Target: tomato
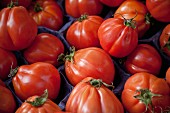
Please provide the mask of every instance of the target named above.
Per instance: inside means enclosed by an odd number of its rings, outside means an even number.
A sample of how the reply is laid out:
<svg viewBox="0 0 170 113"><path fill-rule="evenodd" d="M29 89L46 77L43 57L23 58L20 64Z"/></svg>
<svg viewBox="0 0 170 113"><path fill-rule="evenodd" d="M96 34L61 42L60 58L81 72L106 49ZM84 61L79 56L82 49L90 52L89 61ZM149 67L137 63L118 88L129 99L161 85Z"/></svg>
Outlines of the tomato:
<svg viewBox="0 0 170 113"><path fill-rule="evenodd" d="M166 80L168 83L170 87L170 67L169 67L166 72Z"/></svg>
<svg viewBox="0 0 170 113"><path fill-rule="evenodd" d="M99 1L101 0L89 0L91 1L87 0L65 0L65 9L67 14L73 17L77 18L81 16L82 14L95 15L99 15L101 12L103 8L103 4Z"/></svg>
<svg viewBox="0 0 170 113"><path fill-rule="evenodd" d="M31 64L31 63L40 62L47 62L53 64L54 66L58 66L59 63L57 61L58 55L64 52L64 46L60 39L57 37L51 34L47 33L41 33L37 35L33 43L27 48L23 51L24 56L27 61Z"/></svg>
<svg viewBox="0 0 170 113"><path fill-rule="evenodd" d="M127 0L123 2L118 8L115 12L114 17L119 18L123 18L130 19L134 17L135 17L133 20L135 21L137 25L139 38L141 38L146 32L147 31L149 30L150 26L150 24L149 19L146 18L148 13L147 7L140 1L134 0ZM136 15L136 17L134 16Z"/></svg>
<svg viewBox="0 0 170 113"><path fill-rule="evenodd" d="M164 28L160 36L159 41L159 42L161 49L166 55L170 57L170 24L167 24Z"/></svg>
<svg viewBox="0 0 170 113"><path fill-rule="evenodd" d="M115 74L115 69L114 64L111 58L103 49L95 47L90 47L88 48L80 49L76 51L74 50L71 51L70 55L66 55L65 58L65 70L66 76L71 84L74 86L78 83L83 79L87 77L92 77L97 79L97 78L101 79L105 82L109 84L112 82L113 82Z"/></svg>
<svg viewBox="0 0 170 113"><path fill-rule="evenodd" d="M0 3L2 8L9 6L7 5L11 3L11 1L17 6L23 6L27 8L31 3L32 0L1 0Z"/></svg>
<svg viewBox="0 0 170 113"><path fill-rule="evenodd" d="M138 35L137 30L133 22L133 20L124 20L120 18L108 18L103 22L99 28L98 33L98 35L101 47L112 56L119 58L125 57L126 56L132 52L134 50L138 43Z"/></svg>
<svg viewBox="0 0 170 113"><path fill-rule="evenodd" d="M164 22L170 22L170 14L169 16L170 8L169 10L170 5L170 1L168 0L146 0L146 5L149 11L153 17L154 18L159 21Z"/></svg>
<svg viewBox="0 0 170 113"><path fill-rule="evenodd" d="M10 73L11 68L16 68L17 64L17 59L15 55L10 51L0 48L0 79L5 80L9 79L8 78L8 76Z"/></svg>
<svg viewBox="0 0 170 113"><path fill-rule="evenodd" d="M22 104L17 110L15 113L54 113L56 111L61 111L60 107L55 103L52 100L48 99L48 93L46 90L43 95L39 96L35 95L30 97L23 103Z"/></svg>
<svg viewBox="0 0 170 113"><path fill-rule="evenodd" d="M16 109L16 103L14 98L10 90L5 87L4 87L0 85L0 113L14 113Z"/></svg>
<svg viewBox="0 0 170 113"><path fill-rule="evenodd" d="M49 98L54 100L58 96L60 89L60 75L57 69L52 64L43 62L38 62L28 65L23 65L19 67L17 72L13 78L12 77L12 82L14 89L14 90L16 94L21 100L25 100L29 97L35 95L41 95L44 90L47 89L48 89L49 93Z"/></svg>
<svg viewBox="0 0 170 113"><path fill-rule="evenodd" d="M110 7L116 7L120 5L123 1L126 1L124 0L101 0L99 1L106 5Z"/></svg>
<svg viewBox="0 0 170 113"><path fill-rule="evenodd" d="M65 106L66 111L69 111L73 113L124 113L124 111L123 107L121 103L112 91L107 88L104 84L101 79L95 79L91 77L87 77L77 84L73 89L66 103L66 108Z"/></svg>
<svg viewBox="0 0 170 113"><path fill-rule="evenodd" d="M162 60L160 55L156 49L152 46L148 44L139 44L131 54L127 56L127 58L125 62L125 67L128 72L132 74L134 74L138 72L146 72L151 73L155 75L158 75L160 71L162 64Z"/></svg>
<svg viewBox="0 0 170 113"><path fill-rule="evenodd" d="M143 112L147 113L151 113L151 111L155 113L161 113L160 109L161 110L165 111L170 105L170 89L167 83L163 78L159 78L151 74L144 72L139 72L141 73L137 73L128 78L124 86L124 88L121 96L122 102L124 106L128 113L143 113Z"/></svg>
<svg viewBox="0 0 170 113"><path fill-rule="evenodd" d="M5 48L3 49L14 50L21 50L26 48L32 43L35 38L35 37L37 34L37 26L35 22L28 13L26 9L27 8L25 8L21 6L15 6L17 7L9 8L10 7L2 9L0 13L0 22L1 20L0 29L0 47Z"/></svg>
<svg viewBox="0 0 170 113"><path fill-rule="evenodd" d="M28 10L30 14L33 18L39 27L40 26L41 26L49 28L53 30L59 30L61 27L63 23L63 13L60 6L58 5L56 1L52 0L36 0L36 1L32 3L32 4L28 9Z"/></svg>
<svg viewBox="0 0 170 113"><path fill-rule="evenodd" d="M93 16L83 15L69 27L66 34L66 39L69 43L72 47L73 46L77 49L81 49L89 47L100 47L100 45L97 33L98 31L98 29L101 24L104 20L104 19L99 16Z"/></svg>

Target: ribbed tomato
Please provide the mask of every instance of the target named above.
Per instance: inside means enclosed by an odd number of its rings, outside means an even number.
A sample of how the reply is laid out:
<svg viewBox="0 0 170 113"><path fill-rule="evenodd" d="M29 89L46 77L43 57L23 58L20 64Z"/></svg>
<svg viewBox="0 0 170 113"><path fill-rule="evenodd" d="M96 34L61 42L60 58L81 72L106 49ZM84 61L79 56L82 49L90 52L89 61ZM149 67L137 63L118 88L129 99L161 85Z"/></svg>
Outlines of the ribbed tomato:
<svg viewBox="0 0 170 113"><path fill-rule="evenodd" d="M168 111L168 110L170 106L170 88L165 80L166 79L156 77L152 74L144 72L140 72L133 75L129 78L127 80L124 86L124 89L122 93L121 98L123 104L128 113L144 113L142 112L149 113L162 113Z"/></svg>
<svg viewBox="0 0 170 113"><path fill-rule="evenodd" d="M118 8L115 12L114 17L119 18L123 18L130 19L134 17L135 17L133 20L135 21L137 26L139 38L140 38L148 31L150 27L150 23L148 14L148 10L145 4L144 5L141 1L133 0L125 0ZM136 17L134 16L136 15Z"/></svg>
<svg viewBox="0 0 170 113"><path fill-rule="evenodd" d="M74 86L78 83L83 79L87 77L92 77L97 79L101 79L105 82L109 84L113 82L115 74L115 69L114 64L111 58L103 49L95 47L90 47L88 48L80 49L76 51L74 50L71 51L70 55L66 55L64 59L65 59L65 72L68 79L70 83Z"/></svg>
<svg viewBox="0 0 170 113"><path fill-rule="evenodd" d="M111 90L106 87L109 86L104 83L103 83L101 79L95 79L91 77L88 77L84 79L75 86L70 95L67 102L66 103L66 111L68 111L74 113L124 113L124 110L122 105L118 98L115 95Z"/></svg>
<svg viewBox="0 0 170 113"><path fill-rule="evenodd" d="M69 43L70 45L75 47L77 49L81 49L89 47L100 47L100 45L97 33L98 31L98 29L101 24L104 20L104 19L99 16L93 16L83 15L69 27L66 34L66 39Z"/></svg>
<svg viewBox="0 0 170 113"><path fill-rule="evenodd" d="M60 75L58 70L52 64L43 62L38 62L28 65L23 65L18 68L17 72L13 78L12 77L12 82L14 89L15 92L18 97L23 101L27 99L28 97L36 95L41 95L45 89L47 89L49 93L49 99L53 99L52 100L56 99L59 93L60 89L60 83L61 83L60 79Z"/></svg>

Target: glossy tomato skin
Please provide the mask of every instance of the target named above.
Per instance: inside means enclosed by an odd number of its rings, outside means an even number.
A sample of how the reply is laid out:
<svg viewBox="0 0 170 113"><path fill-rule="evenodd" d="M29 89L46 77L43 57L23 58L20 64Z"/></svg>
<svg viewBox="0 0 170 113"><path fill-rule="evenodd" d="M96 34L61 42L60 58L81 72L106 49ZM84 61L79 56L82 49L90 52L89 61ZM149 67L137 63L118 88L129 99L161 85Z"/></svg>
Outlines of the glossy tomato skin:
<svg viewBox="0 0 170 113"><path fill-rule="evenodd" d="M5 87L4 87L0 85L0 113L14 113L16 109L16 102L13 95L12 94L10 90Z"/></svg>
<svg viewBox="0 0 170 113"><path fill-rule="evenodd" d="M57 59L59 55L59 54L64 53L64 46L60 39L57 37L51 34L47 33L41 33L37 35L34 41L29 47L25 49L23 53L24 53L24 56L27 61L31 64L31 63L40 62L45 62L53 64L54 66L58 66L59 65L59 61L58 63Z"/></svg>
<svg viewBox="0 0 170 113"><path fill-rule="evenodd" d="M160 46L162 51L168 56L170 57L170 48L169 50L170 44L169 45L170 41L170 24L167 24L163 30L160 36L159 41ZM168 46L169 46L169 47L168 48Z"/></svg>
<svg viewBox="0 0 170 113"><path fill-rule="evenodd" d="M26 101L23 103L22 104L16 111L15 113L54 113L56 111L61 111L60 107L55 103L51 100L49 99L47 99L45 103L41 106L35 107L31 105L31 104L26 102ZM32 96L28 98L27 101L33 101L39 96Z"/></svg>
<svg viewBox="0 0 170 113"><path fill-rule="evenodd" d="M137 73L131 76L126 82L124 86L124 89L121 96L122 102L125 108L128 112L129 113L140 113L145 112L146 107L145 106L144 104L134 97L137 93L136 90L143 89L148 89L152 92L151 93L162 95L160 96L154 96L152 99L152 103L155 108L155 113L161 113L160 108L161 106L162 110L164 110L168 109L168 106L170 106L170 89L167 83L164 79L160 78L157 77L152 74L144 72L140 72L142 73ZM146 113L151 113L148 109Z"/></svg>
<svg viewBox="0 0 170 113"><path fill-rule="evenodd" d="M150 26L150 25L149 21L146 20L146 16L148 13L148 11L146 5L141 2L142 1L132 0L125 0L118 8L115 12L114 17L119 18L123 18L123 17L127 19L135 18L132 20L136 21L136 23L138 27L137 26L138 30L139 38L140 38L149 30ZM136 17L134 16L137 15Z"/></svg>
<svg viewBox="0 0 170 113"><path fill-rule="evenodd" d="M134 50L138 43L138 36L137 29L129 26L124 25L124 20L120 18L108 18L103 22L99 28L98 33L98 35L101 47L112 56L119 58L120 58L124 57L128 55Z"/></svg>
<svg viewBox="0 0 170 113"><path fill-rule="evenodd" d="M23 65L19 67L17 72L14 77L13 76L12 82L14 89L14 90L16 94L22 101L27 99L29 97L35 95L41 95L45 89L48 89L49 95L49 99L53 99L54 100L58 96L60 88L60 75L58 71L52 64L43 62L38 62L28 65Z"/></svg>
<svg viewBox="0 0 170 113"><path fill-rule="evenodd" d="M0 28L0 47L1 47L8 50L21 50L26 48L32 43L35 38L35 37L37 34L37 26L35 22L28 13L28 12L25 7L20 6L11 8L5 8L1 10L0 15L0 19L1 23Z"/></svg>
<svg viewBox="0 0 170 113"><path fill-rule="evenodd" d="M117 7L124 1L126 0L101 0L99 1L106 5L110 7Z"/></svg>
<svg viewBox="0 0 170 113"><path fill-rule="evenodd" d="M32 0L12 0L13 1L15 5L20 6L24 6L26 8L30 5ZM9 6L7 5L11 3L11 0L2 0L0 2L2 8ZM17 2L18 2L18 3L17 4Z"/></svg>
<svg viewBox="0 0 170 113"><path fill-rule="evenodd" d="M99 15L101 12L103 8L103 4L99 1L101 0L89 0L91 1L87 0L65 0L65 7L66 13L73 17L77 18L81 16L82 14L95 15Z"/></svg>
<svg viewBox="0 0 170 113"><path fill-rule="evenodd" d="M68 28L66 35L66 39L69 43L70 45L75 47L77 49L81 49L89 47L100 47L100 45L97 33L98 31L98 29L103 21L105 20L99 16L92 16L84 15L82 16ZM83 19L80 18L85 18Z"/></svg>
<svg viewBox="0 0 170 113"><path fill-rule="evenodd" d="M66 103L66 111L68 111L74 113L124 113L124 111L123 107L121 103L118 99L113 92L103 85L102 86L97 88L91 85L88 81L92 79L92 77L88 77L84 79L75 86L70 95L67 102Z"/></svg>
<svg viewBox="0 0 170 113"><path fill-rule="evenodd" d="M57 3L56 1L52 0L36 0L36 1L32 3L30 7L28 9L29 13L33 18L39 27L40 26L41 26L49 28L53 30L59 30L61 27L63 23L63 13L61 8ZM36 5L38 2L39 6L36 6ZM34 7L37 7L37 10L33 10L36 8Z"/></svg>
<svg viewBox="0 0 170 113"><path fill-rule="evenodd" d="M168 81L169 87L170 85L170 67L169 67L166 72L166 78L165 76L167 83Z"/></svg>
<svg viewBox="0 0 170 113"><path fill-rule="evenodd" d="M125 62L125 66L126 72L127 70L130 74L134 74L140 72L146 72L151 73L155 75L158 75L160 71L162 64L162 59L160 55L156 49L152 46L148 44L139 44L131 54L127 56L127 58Z"/></svg>
<svg viewBox="0 0 170 113"><path fill-rule="evenodd" d="M90 47L88 48L81 49L77 51L76 51L73 58L73 62L66 60L65 65L65 69L66 75L70 83L74 86L83 79L90 76L97 79L97 78L101 79L105 82L109 84L113 82L115 74L115 69L114 64L111 58L105 51L100 48L94 47Z"/></svg>
<svg viewBox="0 0 170 113"><path fill-rule="evenodd" d="M10 51L0 48L0 79L3 80L7 80L8 79L8 75L10 74L11 67L12 69L16 68L17 64L17 59L15 55Z"/></svg>
<svg viewBox="0 0 170 113"><path fill-rule="evenodd" d="M149 11L153 17L154 18L159 21L164 22L170 22L170 14L169 16L170 8L169 10L170 5L170 1L168 0L146 0L146 5Z"/></svg>

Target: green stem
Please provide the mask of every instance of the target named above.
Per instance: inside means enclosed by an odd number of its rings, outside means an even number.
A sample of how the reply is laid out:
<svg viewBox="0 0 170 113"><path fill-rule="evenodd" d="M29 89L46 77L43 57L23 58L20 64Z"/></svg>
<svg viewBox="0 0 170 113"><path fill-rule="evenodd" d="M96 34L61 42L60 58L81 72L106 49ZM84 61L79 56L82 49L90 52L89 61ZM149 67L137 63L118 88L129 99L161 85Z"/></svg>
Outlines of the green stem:
<svg viewBox="0 0 170 113"><path fill-rule="evenodd" d="M162 95L152 93L149 89L140 89L135 92L139 93L139 94L134 96L134 98L138 99L140 101L145 104L146 108L145 113L149 108L150 110L149 106L150 104L151 108L151 112L154 113L155 111L154 110L154 106L152 102L152 98L156 96L160 96Z"/></svg>
<svg viewBox="0 0 170 113"><path fill-rule="evenodd" d="M37 1L34 7L34 11L36 12L39 12L43 10L43 9Z"/></svg>
<svg viewBox="0 0 170 113"><path fill-rule="evenodd" d="M47 101L48 97L48 90L47 89L43 92L45 93L40 96L34 99L36 100L32 101L27 101L27 100L25 101L33 106L37 107L41 106Z"/></svg>
<svg viewBox="0 0 170 113"><path fill-rule="evenodd" d="M77 19L79 22L83 22L82 21L87 19L88 17L88 15L86 14L82 14L84 15L80 15L82 16Z"/></svg>
<svg viewBox="0 0 170 113"><path fill-rule="evenodd" d="M106 87L112 87L110 88L114 89L113 83L110 85L104 82L100 79L91 79L89 82L91 85L97 88L99 88L103 85Z"/></svg>
<svg viewBox="0 0 170 113"><path fill-rule="evenodd" d="M15 74L16 76L16 74L18 71L19 66L17 66L17 67L13 69L12 67L13 65L13 61L12 63L9 75L7 76L9 77L13 77Z"/></svg>

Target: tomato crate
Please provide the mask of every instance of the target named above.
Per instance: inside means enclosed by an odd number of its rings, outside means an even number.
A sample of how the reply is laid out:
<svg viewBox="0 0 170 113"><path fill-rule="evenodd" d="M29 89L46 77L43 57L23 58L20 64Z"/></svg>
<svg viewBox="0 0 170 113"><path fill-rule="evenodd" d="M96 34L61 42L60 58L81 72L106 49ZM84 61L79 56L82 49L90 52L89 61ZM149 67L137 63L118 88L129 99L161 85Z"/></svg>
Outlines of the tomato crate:
<svg viewBox="0 0 170 113"><path fill-rule="evenodd" d="M31 112L31 109L37 112L46 109L48 113L60 113L58 112L75 113L141 113L146 112L159 113L170 112L170 17L168 13L170 4L169 0L79 0L11 0L0 0L0 7L1 11L0 16L2 23L0 27L0 53L2 53L2 58L0 58L0 92L5 92L0 99L0 112L5 113L20 113ZM24 106L30 107L26 110ZM11 102L7 101L11 98ZM9 105L4 107L4 104Z"/></svg>

